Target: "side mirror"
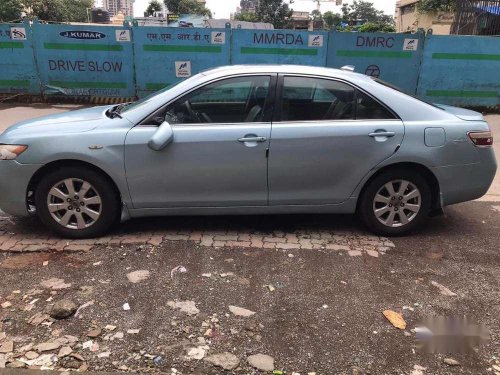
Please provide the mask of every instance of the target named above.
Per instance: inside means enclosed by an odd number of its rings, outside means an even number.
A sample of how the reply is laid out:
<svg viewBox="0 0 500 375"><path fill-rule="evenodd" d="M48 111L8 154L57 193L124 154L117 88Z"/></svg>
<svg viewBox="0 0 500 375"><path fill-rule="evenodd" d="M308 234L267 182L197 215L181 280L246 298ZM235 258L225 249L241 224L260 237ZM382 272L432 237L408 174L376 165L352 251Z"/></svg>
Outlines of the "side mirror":
<svg viewBox="0 0 500 375"><path fill-rule="evenodd" d="M158 128L148 143L149 148L155 151L161 151L173 141L174 135L173 130L170 124L165 121Z"/></svg>

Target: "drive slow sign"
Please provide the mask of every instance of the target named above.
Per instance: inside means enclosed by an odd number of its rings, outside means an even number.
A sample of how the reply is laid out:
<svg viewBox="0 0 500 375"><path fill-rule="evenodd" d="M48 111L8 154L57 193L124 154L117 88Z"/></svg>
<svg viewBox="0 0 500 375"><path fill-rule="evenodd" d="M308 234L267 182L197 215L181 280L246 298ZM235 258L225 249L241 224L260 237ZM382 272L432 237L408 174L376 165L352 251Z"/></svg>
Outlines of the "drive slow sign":
<svg viewBox="0 0 500 375"><path fill-rule="evenodd" d="M100 40L106 38L106 35L100 32L94 31L88 31L82 30L84 31L64 31L59 33L59 35L65 38L84 40Z"/></svg>

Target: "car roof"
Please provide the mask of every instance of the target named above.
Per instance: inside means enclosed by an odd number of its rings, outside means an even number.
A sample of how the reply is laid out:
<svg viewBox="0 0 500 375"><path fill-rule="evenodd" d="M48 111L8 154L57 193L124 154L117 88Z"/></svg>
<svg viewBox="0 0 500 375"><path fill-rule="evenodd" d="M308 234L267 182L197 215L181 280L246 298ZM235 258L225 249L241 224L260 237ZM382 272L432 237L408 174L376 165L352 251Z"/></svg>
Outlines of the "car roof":
<svg viewBox="0 0 500 375"><path fill-rule="evenodd" d="M371 78L363 74L345 70L331 68L311 66L295 65L264 64L260 65L253 64L249 65L240 65L224 66L211 69L202 72L201 74L205 76L222 76L222 75L262 73L303 74L325 76L337 78L343 78L349 80L371 80Z"/></svg>

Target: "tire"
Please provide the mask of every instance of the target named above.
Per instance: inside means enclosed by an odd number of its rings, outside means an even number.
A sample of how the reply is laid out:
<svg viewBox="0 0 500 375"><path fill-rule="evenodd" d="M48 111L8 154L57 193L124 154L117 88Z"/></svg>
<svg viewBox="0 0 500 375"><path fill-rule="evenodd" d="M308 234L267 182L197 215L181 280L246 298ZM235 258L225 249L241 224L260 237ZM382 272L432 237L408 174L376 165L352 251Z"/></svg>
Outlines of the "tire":
<svg viewBox="0 0 500 375"><path fill-rule="evenodd" d="M60 236L67 238L78 239L98 237L110 230L112 226L118 222L120 213L120 199L109 179L99 173L84 167L68 167L57 169L43 176L36 189L35 198L36 212L41 221L49 228ZM73 191L68 190L73 186Z"/></svg>
<svg viewBox="0 0 500 375"><path fill-rule="evenodd" d="M415 171L399 169L393 169L382 173L369 182L362 193L358 208L358 213L361 219L368 229L376 234L386 236L402 236L410 233L420 226L429 214L431 205L431 191L428 183L422 175ZM389 191L391 184L394 191ZM401 189L406 189L402 194Z"/></svg>

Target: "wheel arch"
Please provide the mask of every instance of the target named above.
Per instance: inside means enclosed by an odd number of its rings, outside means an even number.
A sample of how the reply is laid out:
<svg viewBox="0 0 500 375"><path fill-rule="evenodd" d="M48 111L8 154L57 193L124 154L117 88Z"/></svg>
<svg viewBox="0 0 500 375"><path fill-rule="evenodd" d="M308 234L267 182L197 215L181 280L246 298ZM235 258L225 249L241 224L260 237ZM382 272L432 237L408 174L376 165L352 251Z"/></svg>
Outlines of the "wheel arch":
<svg viewBox="0 0 500 375"><path fill-rule="evenodd" d="M119 188L115 181L101 168L91 163L75 159L62 159L47 163L35 172L35 173L31 178L26 192L28 208L30 204L34 206L34 194L37 187L41 180L46 174L63 167L77 167L90 169L106 178L110 183L116 195L120 201L120 204L123 204L123 198Z"/></svg>
<svg viewBox="0 0 500 375"><path fill-rule="evenodd" d="M440 187L438 179L430 169L424 165L413 162L400 162L385 166L376 171L364 184L358 196L361 197L369 184L378 176L390 170L401 169L408 171L413 171L419 173L429 184L431 192L431 214L439 213L442 210L440 198ZM357 203L356 212L359 209L360 199L358 199Z"/></svg>

